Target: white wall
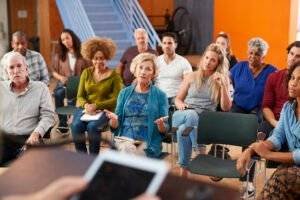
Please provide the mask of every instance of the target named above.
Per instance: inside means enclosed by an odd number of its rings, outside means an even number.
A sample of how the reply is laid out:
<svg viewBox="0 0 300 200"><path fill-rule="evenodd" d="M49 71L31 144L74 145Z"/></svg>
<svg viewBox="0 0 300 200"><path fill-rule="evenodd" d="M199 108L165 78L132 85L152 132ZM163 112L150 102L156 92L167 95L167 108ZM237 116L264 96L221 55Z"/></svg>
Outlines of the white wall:
<svg viewBox="0 0 300 200"><path fill-rule="evenodd" d="M7 4L7 0L0 0L0 57L7 51L9 42L8 39L8 19Z"/></svg>

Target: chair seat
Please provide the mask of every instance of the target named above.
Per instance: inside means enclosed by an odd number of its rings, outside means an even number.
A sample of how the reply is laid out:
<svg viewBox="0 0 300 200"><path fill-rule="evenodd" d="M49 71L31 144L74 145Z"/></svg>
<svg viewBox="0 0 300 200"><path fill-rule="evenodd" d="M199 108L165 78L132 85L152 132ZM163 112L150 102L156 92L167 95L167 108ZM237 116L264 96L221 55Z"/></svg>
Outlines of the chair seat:
<svg viewBox="0 0 300 200"><path fill-rule="evenodd" d="M56 108L56 112L57 114L66 115L72 115L74 113L77 108L75 106L67 105L69 106L60 107Z"/></svg>
<svg viewBox="0 0 300 200"><path fill-rule="evenodd" d="M192 173L204 175L211 176L226 178L239 178L240 176L239 172L236 169L236 160L225 160L221 158L217 158L211 155L198 155L196 158L191 161L188 168Z"/></svg>

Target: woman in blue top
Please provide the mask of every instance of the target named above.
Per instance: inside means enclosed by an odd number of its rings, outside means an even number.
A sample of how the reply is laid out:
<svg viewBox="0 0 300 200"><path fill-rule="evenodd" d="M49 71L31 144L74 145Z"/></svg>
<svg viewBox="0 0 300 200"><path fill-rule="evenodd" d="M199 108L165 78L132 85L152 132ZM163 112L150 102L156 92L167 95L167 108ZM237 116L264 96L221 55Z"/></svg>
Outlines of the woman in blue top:
<svg viewBox="0 0 300 200"><path fill-rule="evenodd" d="M275 67L269 64L264 63L264 59L267 53L269 47L266 41L262 39L257 37L249 40L248 45L248 61L243 61L238 63L230 70L232 83L233 83L234 91L233 104L232 102L231 112L250 114L256 114L259 124L262 120L262 114L261 107L265 84L267 79L270 74L277 70ZM254 164L250 171L250 176L249 180L250 182L247 193L251 196L255 194L253 183L254 172L255 170L255 166ZM241 177L241 181L246 181L246 176L242 178ZM246 185L246 183L243 184Z"/></svg>
<svg viewBox="0 0 300 200"><path fill-rule="evenodd" d="M232 82L234 87L234 93L233 104L231 110L232 112L245 113L252 113L257 114L259 122L261 119L261 106L265 83L270 73L276 71L275 67L269 64L264 64L264 59L267 53L268 47L267 42L260 38L252 38L248 43L248 61L243 61L238 63L230 70Z"/></svg>
<svg viewBox="0 0 300 200"><path fill-rule="evenodd" d="M136 78L135 83L123 89L118 96L117 105L114 113L107 111L107 115L110 120L110 126L113 128L117 128L116 132L118 136L122 136L130 139L144 141L146 144L145 152L148 157L161 157L162 141L163 137L161 133L167 132L164 122L164 117L168 115L168 103L166 94L152 84L152 81L157 73L157 68L155 62L156 56L150 53L141 53L133 59L130 69Z"/></svg>
<svg viewBox="0 0 300 200"><path fill-rule="evenodd" d="M283 164L273 174L264 187L259 199L300 199L300 121L300 62L296 63L290 67L288 75L288 91L290 99L284 106L281 112L279 121L274 130L272 135L266 140L253 143L249 148L245 150L237 162L237 168L241 174L245 174L246 167L248 164L252 155L256 153L263 158L274 161L279 162ZM278 152L284 145L288 147L289 152Z"/></svg>

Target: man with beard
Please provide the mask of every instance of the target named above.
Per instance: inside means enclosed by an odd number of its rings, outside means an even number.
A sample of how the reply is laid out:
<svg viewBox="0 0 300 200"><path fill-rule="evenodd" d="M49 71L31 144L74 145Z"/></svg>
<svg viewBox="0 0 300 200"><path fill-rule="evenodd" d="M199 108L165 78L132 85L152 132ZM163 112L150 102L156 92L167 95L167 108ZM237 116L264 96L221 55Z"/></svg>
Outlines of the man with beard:
<svg viewBox="0 0 300 200"><path fill-rule="evenodd" d="M177 36L173 33L167 32L162 35L162 46L163 54L158 57L157 60L158 72L158 76L155 81L155 85L164 92L166 93L170 104L174 103L173 101L177 94L180 85L184 78L188 73L192 72L192 68L188 60L183 57L179 55L175 52L177 45Z"/></svg>

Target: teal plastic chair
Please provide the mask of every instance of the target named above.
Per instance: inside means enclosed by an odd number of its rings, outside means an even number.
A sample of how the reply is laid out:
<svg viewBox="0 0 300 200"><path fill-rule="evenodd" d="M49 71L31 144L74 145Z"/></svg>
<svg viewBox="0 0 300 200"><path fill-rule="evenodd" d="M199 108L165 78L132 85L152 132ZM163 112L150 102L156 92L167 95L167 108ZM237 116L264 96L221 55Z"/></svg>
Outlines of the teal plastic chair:
<svg viewBox="0 0 300 200"><path fill-rule="evenodd" d="M74 101L76 102L77 93L79 84L80 78L79 76L70 76L66 85L66 97L68 101ZM68 105L61 107L57 107L55 111L56 111L57 114L63 115L67 115L68 117L72 115L76 109L76 106L74 105ZM58 128L60 128L59 126Z"/></svg>
<svg viewBox="0 0 300 200"><path fill-rule="evenodd" d="M225 144L239 146L244 147L248 147L252 143L256 141L258 124L256 116L251 114L230 113L226 112L203 112L199 117L198 133L197 144ZM212 155L199 155L190 162L188 167L191 173L223 178L238 178L241 176L236 168L236 160L229 160L216 157Z"/></svg>

